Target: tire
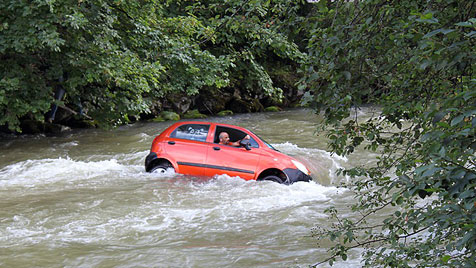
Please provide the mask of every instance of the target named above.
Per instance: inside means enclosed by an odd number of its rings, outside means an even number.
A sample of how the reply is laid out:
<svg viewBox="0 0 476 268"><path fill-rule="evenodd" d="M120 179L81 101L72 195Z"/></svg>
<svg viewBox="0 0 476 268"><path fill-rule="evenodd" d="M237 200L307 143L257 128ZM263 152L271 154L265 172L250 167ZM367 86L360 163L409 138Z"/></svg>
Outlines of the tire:
<svg viewBox="0 0 476 268"><path fill-rule="evenodd" d="M152 173L156 173L163 174L167 173L168 168L169 169L172 169L174 172L175 170L171 164L169 163L161 163L151 168L152 169L148 172Z"/></svg>
<svg viewBox="0 0 476 268"><path fill-rule="evenodd" d="M281 178L277 177L279 176L272 175L270 175L263 178L264 181L271 181L276 182L282 184L284 183Z"/></svg>

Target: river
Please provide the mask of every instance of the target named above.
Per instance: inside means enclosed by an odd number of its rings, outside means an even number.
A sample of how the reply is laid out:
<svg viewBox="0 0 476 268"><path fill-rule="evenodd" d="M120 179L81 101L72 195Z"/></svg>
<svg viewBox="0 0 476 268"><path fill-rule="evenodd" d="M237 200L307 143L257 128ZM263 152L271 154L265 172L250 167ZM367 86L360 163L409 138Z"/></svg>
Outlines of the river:
<svg viewBox="0 0 476 268"><path fill-rule="evenodd" d="M333 156L327 152L325 135L316 135L319 117L307 108L271 113L243 114L225 117L212 117L207 120L238 125L250 129L284 153L294 156L309 166L313 174L313 181L309 183L301 182L288 186L270 182L247 181L222 175L207 179L171 174L160 175L146 173L143 164L153 138L174 122L150 123L138 123L111 130L76 130L56 137L32 136L2 139L0 143L0 267L307 267L325 258L328 245L318 243L311 235L312 227L332 225L324 211L329 206L345 209L353 202L353 195L338 185L349 178L336 177L334 173L338 168L364 164L374 157L366 153L358 153L351 158ZM361 249L352 250L347 261L336 262L333 267L359 267Z"/></svg>

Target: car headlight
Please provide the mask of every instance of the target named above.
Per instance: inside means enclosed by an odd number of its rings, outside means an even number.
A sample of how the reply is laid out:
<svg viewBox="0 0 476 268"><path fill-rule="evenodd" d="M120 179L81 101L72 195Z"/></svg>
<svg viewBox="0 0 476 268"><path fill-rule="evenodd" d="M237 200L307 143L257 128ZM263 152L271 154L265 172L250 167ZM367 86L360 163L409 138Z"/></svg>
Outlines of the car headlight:
<svg viewBox="0 0 476 268"><path fill-rule="evenodd" d="M297 168L302 172L307 175L310 175L310 172L308 170L305 166L305 165L295 160L291 160L292 162L296 167Z"/></svg>

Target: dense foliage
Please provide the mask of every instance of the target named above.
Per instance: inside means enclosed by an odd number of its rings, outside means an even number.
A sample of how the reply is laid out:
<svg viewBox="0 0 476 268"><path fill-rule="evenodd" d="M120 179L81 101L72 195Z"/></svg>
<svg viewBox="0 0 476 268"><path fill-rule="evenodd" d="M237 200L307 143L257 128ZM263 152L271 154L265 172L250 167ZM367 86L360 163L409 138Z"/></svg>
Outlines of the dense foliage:
<svg viewBox="0 0 476 268"><path fill-rule="evenodd" d="M149 113L153 110L161 110L163 105L179 102L182 95L189 98L200 94L219 97L228 91L232 96L236 89L251 99L268 97L279 102L283 91L269 78L278 62L284 69L290 67L289 72L297 68L297 61L303 58L296 45L288 39L294 32L292 25L287 24L286 15L294 16L304 3L288 4L284 1L238 1L234 0L197 2L148 0L144 1L88 0L80 1L64 0L58 1L44 0L26 1L8 0L0 2L0 56L2 63L0 67L0 125L6 125L13 130L21 131L19 122L23 117L42 121L54 101L78 111L80 106L91 117L106 127L128 122L130 117ZM58 87L65 88L66 96L64 100L54 100L54 94Z"/></svg>
<svg viewBox="0 0 476 268"><path fill-rule="evenodd" d="M359 147L381 153L375 165L371 164L342 171L354 179L346 186L355 191L356 203L351 207L355 217L343 217L333 208L328 210L335 223L332 228L316 230L315 235L322 239L328 238L336 243L330 250L332 255L326 261L333 263L338 256L345 260L350 249L365 248L364 263L369 266L402 267L476 267L476 69L476 7L474 1L439 0L435 1L392 1L373 0L348 3L342 1L320 2L309 42L309 61L304 70L307 74L302 84L311 89L305 99L325 114L330 150L340 155L349 155ZM379 104L382 112L366 121L358 120L358 107L367 102Z"/></svg>
<svg viewBox="0 0 476 268"><path fill-rule="evenodd" d="M67 102L73 105L81 103L91 116L106 125L114 125L126 121L128 116L146 112L157 99L170 92L195 92L203 85L223 86L227 81L226 73L222 71L230 64L226 59L215 57L208 52L193 46L202 33L207 30L194 17L167 17L164 8L168 5L157 3L160 1L107 1L103 0L83 1L12 1L0 2L1 22L0 56L2 60L0 106L1 115L0 125L7 123L10 128L19 130L19 119L26 115L41 120L53 101L53 95L56 87L61 86L65 88L68 97Z"/></svg>

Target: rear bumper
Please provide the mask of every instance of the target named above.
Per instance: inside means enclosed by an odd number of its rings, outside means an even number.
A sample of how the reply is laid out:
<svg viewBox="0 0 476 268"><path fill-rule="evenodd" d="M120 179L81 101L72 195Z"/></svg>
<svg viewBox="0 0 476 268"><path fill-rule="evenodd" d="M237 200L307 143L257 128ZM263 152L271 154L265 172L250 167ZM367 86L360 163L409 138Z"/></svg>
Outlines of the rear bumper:
<svg viewBox="0 0 476 268"><path fill-rule="evenodd" d="M146 172L149 172L152 167L150 164L150 163L156 159L157 159L157 154L154 152L150 152L148 156L146 157L145 162L145 168Z"/></svg>
<svg viewBox="0 0 476 268"><path fill-rule="evenodd" d="M307 182L312 181L312 178L308 175L304 173L297 169L293 169L290 168L286 169L285 168L284 172L287 176L289 180L289 184L296 183L294 182L302 181Z"/></svg>

